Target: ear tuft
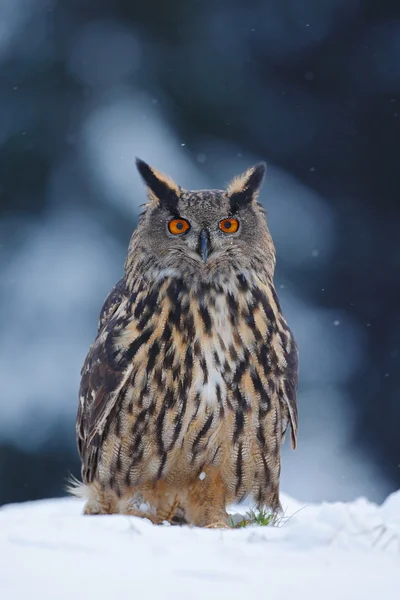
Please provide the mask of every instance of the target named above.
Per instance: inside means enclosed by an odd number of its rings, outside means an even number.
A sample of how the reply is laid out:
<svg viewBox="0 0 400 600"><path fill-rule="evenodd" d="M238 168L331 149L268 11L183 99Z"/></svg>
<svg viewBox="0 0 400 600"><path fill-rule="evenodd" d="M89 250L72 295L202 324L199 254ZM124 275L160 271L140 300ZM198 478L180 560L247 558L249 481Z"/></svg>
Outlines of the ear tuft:
<svg viewBox="0 0 400 600"><path fill-rule="evenodd" d="M251 201L256 200L266 172L266 164L262 162L250 168L243 174L233 179L227 188L227 192L230 199L232 213L234 213L242 207L250 203Z"/></svg>
<svg viewBox="0 0 400 600"><path fill-rule="evenodd" d="M150 199L154 199L164 205L170 210L175 210L180 194L180 190L174 181L167 176L159 172L140 159L136 157L136 166L141 176L149 191Z"/></svg>

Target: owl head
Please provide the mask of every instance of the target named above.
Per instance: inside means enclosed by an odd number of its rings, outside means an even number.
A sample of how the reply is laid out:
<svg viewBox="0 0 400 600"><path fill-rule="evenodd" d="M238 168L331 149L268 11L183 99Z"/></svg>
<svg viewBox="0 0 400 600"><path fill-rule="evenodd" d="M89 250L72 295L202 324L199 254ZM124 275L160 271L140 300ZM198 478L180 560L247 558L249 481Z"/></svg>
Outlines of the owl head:
<svg viewBox="0 0 400 600"><path fill-rule="evenodd" d="M148 200L138 226L132 238L126 266L150 273L152 278L163 273L185 275L202 280L224 274L229 275L229 270L258 270L272 276L275 264L275 252L262 206L257 201L267 166L263 163L257 164L232 180L225 190L185 190L167 176L159 172L138 158L135 164L147 188Z"/></svg>

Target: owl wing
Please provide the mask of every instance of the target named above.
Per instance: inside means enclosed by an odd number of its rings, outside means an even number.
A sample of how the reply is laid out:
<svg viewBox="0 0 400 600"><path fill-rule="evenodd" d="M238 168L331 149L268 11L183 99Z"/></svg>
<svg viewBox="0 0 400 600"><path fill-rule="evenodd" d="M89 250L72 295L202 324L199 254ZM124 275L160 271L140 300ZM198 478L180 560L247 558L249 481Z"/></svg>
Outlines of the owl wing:
<svg viewBox="0 0 400 600"><path fill-rule="evenodd" d="M114 315L121 304L122 300L126 297L126 293L125 280L121 279L112 289L105 301L101 310L99 320L98 329L98 333L110 319Z"/></svg>
<svg viewBox="0 0 400 600"><path fill-rule="evenodd" d="M82 475L86 483L92 481L96 468L98 449L105 426L117 402L119 395L127 376L127 367L116 360L113 347L113 337L120 329L125 320L124 308L126 296L125 282L122 280L113 287L102 308L99 321L98 334L87 355L81 373L81 380L76 428L77 442L82 461Z"/></svg>
<svg viewBox="0 0 400 600"><path fill-rule="evenodd" d="M278 389L279 398L283 414L283 419L284 423L283 430L283 437L290 422L292 447L295 450L297 443L298 417L297 398L298 376L298 348L292 333L285 323L285 331L282 331L282 345L287 365L279 367L280 373Z"/></svg>

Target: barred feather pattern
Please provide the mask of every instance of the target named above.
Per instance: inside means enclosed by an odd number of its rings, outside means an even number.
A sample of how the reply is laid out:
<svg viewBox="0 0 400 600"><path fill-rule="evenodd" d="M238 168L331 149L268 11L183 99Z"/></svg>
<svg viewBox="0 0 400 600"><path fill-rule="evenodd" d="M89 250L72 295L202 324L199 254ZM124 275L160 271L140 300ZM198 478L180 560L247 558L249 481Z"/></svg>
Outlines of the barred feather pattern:
<svg viewBox="0 0 400 600"><path fill-rule="evenodd" d="M124 281L117 285L106 302L100 324L100 334L89 354L82 372L81 408L87 399L86 390L90 389L93 402L81 412L90 418L80 420L79 442L84 461L83 478L88 484L96 478L105 487L111 488L119 498L130 488L162 479L182 488L207 465L217 466L227 490L227 501L239 500L251 494L257 502L277 508L279 504L280 443L288 422L292 427L292 442L296 441L297 411L294 396L297 385L297 347L281 312L272 281L263 283L260 279L239 274L230 279L229 286L199 285L192 290L181 278L167 277L147 287L142 280L137 280L130 294L124 294ZM104 408L104 394L111 390L110 400Z"/></svg>

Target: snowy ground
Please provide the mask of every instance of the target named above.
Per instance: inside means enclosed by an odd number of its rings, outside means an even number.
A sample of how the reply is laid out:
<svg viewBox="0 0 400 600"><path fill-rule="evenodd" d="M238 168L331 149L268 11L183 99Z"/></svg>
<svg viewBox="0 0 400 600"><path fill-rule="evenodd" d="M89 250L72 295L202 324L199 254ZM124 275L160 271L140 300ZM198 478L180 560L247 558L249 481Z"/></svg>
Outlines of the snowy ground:
<svg viewBox="0 0 400 600"><path fill-rule="evenodd" d="M362 499L348 504L302 505L283 495L283 502L287 515L294 515L280 528L254 526L242 529L224 531L192 529L188 527L154 526L146 521L131 517L115 516L81 517L82 502L74 499L49 500L3 507L0 511L0 600L38 599L42 600L101 599L170 599L245 600L251 597L272 600L278 599L339 600L400 599L400 491L390 496L381 507Z"/></svg>

